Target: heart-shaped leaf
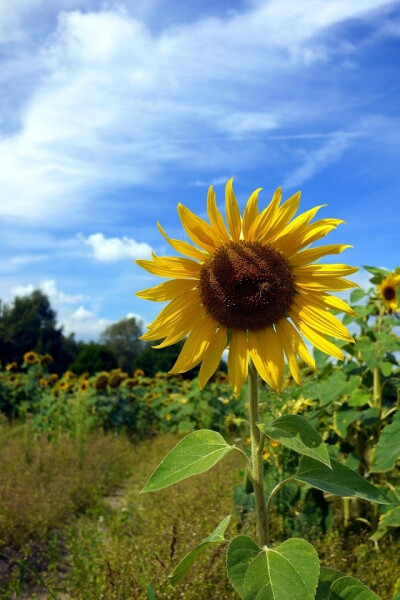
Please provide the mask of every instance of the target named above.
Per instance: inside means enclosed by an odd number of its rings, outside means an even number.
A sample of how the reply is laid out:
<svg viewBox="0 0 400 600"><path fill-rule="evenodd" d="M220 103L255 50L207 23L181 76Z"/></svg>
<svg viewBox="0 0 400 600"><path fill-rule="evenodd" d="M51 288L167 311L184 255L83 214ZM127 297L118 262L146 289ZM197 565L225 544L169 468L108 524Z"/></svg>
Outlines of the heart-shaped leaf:
<svg viewBox="0 0 400 600"><path fill-rule="evenodd" d="M141 493L157 491L194 475L200 474L210 469L229 452L235 448L227 444L220 434L211 430L201 430L188 435L175 446L164 459L150 477L143 489Z"/></svg>
<svg viewBox="0 0 400 600"><path fill-rule="evenodd" d="M315 600L329 600L329 591L333 582L340 578L345 577L341 572L325 567L321 567L319 581L317 590Z"/></svg>
<svg viewBox="0 0 400 600"><path fill-rule="evenodd" d="M345 576L338 579L331 586L328 600L380 600L382 599L373 592L362 583L354 578Z"/></svg>
<svg viewBox="0 0 400 600"><path fill-rule="evenodd" d="M385 472L391 470L395 465L397 459L400 458L400 411L398 411L394 417L392 423L385 427L382 432L378 443L374 450L372 459L371 470L373 472Z"/></svg>
<svg viewBox="0 0 400 600"><path fill-rule="evenodd" d="M285 415L276 419L270 424L258 423L258 428L269 437L300 454L309 456L326 465L330 466L330 461L327 449L321 437L305 418L299 415Z"/></svg>
<svg viewBox="0 0 400 600"><path fill-rule="evenodd" d="M186 575L194 563L198 556L212 544L225 542L224 534L229 523L230 519L230 515L222 520L211 534L206 538L182 559L169 576L170 582L173 585L178 584Z"/></svg>
<svg viewBox="0 0 400 600"><path fill-rule="evenodd" d="M302 539L292 538L273 548L265 547L249 565L243 583L243 600L286 600L294 598L298 600L314 600L319 577L319 560L316 552L312 545Z"/></svg>
<svg viewBox="0 0 400 600"><path fill-rule="evenodd" d="M382 491L371 484L358 473L331 458L331 469L324 465L308 457L301 457L298 470L294 477L298 480L311 485L323 491L339 496L355 496L364 499L382 504L394 504Z"/></svg>
<svg viewBox="0 0 400 600"><path fill-rule="evenodd" d="M227 567L228 577L232 585L239 594L243 597L244 592L243 589L244 581L249 565L258 555L261 551L260 547L248 536L241 535L234 538L229 545L227 555Z"/></svg>

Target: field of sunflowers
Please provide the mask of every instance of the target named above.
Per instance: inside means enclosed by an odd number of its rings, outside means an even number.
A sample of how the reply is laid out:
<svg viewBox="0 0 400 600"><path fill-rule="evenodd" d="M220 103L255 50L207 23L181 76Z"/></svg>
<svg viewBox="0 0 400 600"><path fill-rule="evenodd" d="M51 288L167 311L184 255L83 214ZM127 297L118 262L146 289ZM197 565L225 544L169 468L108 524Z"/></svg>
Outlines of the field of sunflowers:
<svg viewBox="0 0 400 600"><path fill-rule="evenodd" d="M129 476L133 477L135 494L141 489L137 484L139 470L148 476L151 470L147 464L137 465L145 447L157 448L158 441L183 436L202 428L219 432L249 454L247 382L235 396L225 371L217 371L206 386L200 391L198 379L186 379L180 374L159 373L150 378L141 370L129 373L116 369L89 377L68 371L61 376L49 373L52 357L29 351L16 363L2 365L0 373L0 443L5 475L14 478L11 484L18 487L21 471L37 468L36 481L47 459L56 470L67 472L66 462L59 458L55 449L60 448L70 465L76 460L74 501L69 497L66 482L58 485L55 471L51 480L41 483L46 489L39 508L32 507L32 513L41 512L41 525L21 516L22 506L9 508L6 491L0 494L1 514L12 514L6 527L4 516L0 517L1 554L12 558L16 564L4 568L8 583L1 591L0 598L23 597L27 585L32 598L36 597L31 586L44 581L40 565L30 566L29 557L39 538L49 554L49 539L71 515L89 511L79 522L78 530L61 535L63 548L43 568L55 571L48 577L57 591L57 570L54 566L67 551L80 565L79 570L69 564L69 590L75 585L74 598L174 598L173 592L156 592L164 586L162 577L152 581L146 568L136 580L134 596L128 596L128 582L115 554L114 540L133 528L138 534L143 518L137 512L137 501L131 490L128 504L111 517L104 507L90 516L91 507ZM300 362L302 385L298 386L287 368L282 392L278 396L263 382L260 388L260 420L266 424L283 415L304 415L323 438L330 456L363 476L395 502L400 502L400 351L398 303L399 277L376 268L367 268L372 276L369 290L355 289L350 296L351 313L341 319L355 337L355 343L339 342L346 360L338 362L315 348L316 373L306 363ZM341 555L337 535L348 541L354 534L365 554L384 557L387 546L398 549L392 556L393 570L384 580L376 576L373 582L385 599L400 599L400 506L368 503L358 498L336 498L324 489L293 481L274 496L273 525L275 540L297 536L336 545L335 557L329 559L327 545L320 553L334 566ZM233 511L237 529L244 532L253 519L254 495L240 465L234 463L235 483L234 492L223 500ZM295 453L270 438L263 452L266 491L272 490L277 480L283 479L294 470ZM217 577L206 591L222 598L234 598L233 592ZM63 503L67 508L46 521L46 494L54 504ZM108 522L106 540L94 521ZM90 471L89 491L78 486L76 479L86 480ZM93 473L110 473L109 480L93 480ZM173 533L169 552L171 561L175 555ZM91 582L84 595L83 572ZM103 455L101 465L87 457ZM47 490L61 486L54 497ZM85 572L96 567L102 575ZM154 511L161 511L156 499L153 504ZM49 597L59 597L45 586ZM156 554L156 561L166 561L165 557ZM224 476L220 475L220 485L224 487ZM173 531L179 526L170 522Z"/></svg>

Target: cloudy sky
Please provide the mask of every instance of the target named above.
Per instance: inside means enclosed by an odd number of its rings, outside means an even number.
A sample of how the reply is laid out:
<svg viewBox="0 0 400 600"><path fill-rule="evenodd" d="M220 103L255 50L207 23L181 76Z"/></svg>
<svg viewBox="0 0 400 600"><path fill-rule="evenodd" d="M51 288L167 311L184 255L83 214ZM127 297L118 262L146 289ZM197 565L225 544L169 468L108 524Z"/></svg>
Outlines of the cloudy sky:
<svg viewBox="0 0 400 600"><path fill-rule="evenodd" d="M181 201L199 214L205 213L207 187L213 183L221 208L224 201L224 183L231 176L241 208L254 188L262 187L261 205L266 204L277 186L282 185L285 198L301 188L303 210L327 202L324 215L341 218L347 222L329 240L355 245L344 257L349 264L382 266L391 269L398 265L400 214L400 3L375 0L179 0L12 0L0 0L0 298L5 302L39 287L48 295L67 333L74 331L78 339L95 339L107 324L134 313L149 322L160 307L134 297L134 292L157 282L134 264L133 259L147 257L153 248L159 254L170 253L155 226L158 219L171 236L184 238L175 207Z"/></svg>

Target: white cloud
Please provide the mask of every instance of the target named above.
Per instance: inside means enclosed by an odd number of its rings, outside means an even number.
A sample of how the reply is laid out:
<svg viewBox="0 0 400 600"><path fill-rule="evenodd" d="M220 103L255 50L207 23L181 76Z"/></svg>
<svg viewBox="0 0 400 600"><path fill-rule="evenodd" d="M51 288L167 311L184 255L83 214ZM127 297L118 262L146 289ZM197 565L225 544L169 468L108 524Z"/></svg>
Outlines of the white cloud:
<svg viewBox="0 0 400 600"><path fill-rule="evenodd" d="M81 301L85 297L80 294L73 295L67 294L58 289L55 280L46 280L41 282L38 286L32 284L12 286L11 291L14 296L23 296L31 294L34 290L39 288L43 293L49 297L50 301L56 305L56 307L61 304L73 304Z"/></svg>
<svg viewBox="0 0 400 600"><path fill-rule="evenodd" d="M81 339L86 341L91 340L97 340L106 327L111 324L108 319L98 317L95 313L87 309L81 304L77 309L72 312L67 312L63 311L59 318L59 323L64 326L64 331L67 335L74 332L77 339Z"/></svg>
<svg viewBox="0 0 400 600"><path fill-rule="evenodd" d="M0 184L4 200L0 205L0 215L9 219L59 225L67 219L78 221L94 197L105 196L110 189L150 182L171 165L221 168L226 165L229 142L256 132L262 133L303 123L305 113L316 118L325 111L325 102L296 99L296 105L283 101L287 96L287 81L304 66L326 61L330 49L315 40L328 27L385 5L385 0L333 0L321 3L314 0L271 0L267 2L255 2L244 13L232 12L225 18L204 18L188 25L182 24L154 34L141 22L123 9L60 13L58 27L33 57L30 45L24 59L32 62L40 72L20 114L18 130L0 138ZM306 176L339 154L332 150L323 159L316 157L302 168L301 176ZM242 164L243 153L229 150L230 166ZM259 147L247 147L246 152L250 161L261 160ZM23 12L38 2L18 0L18 5ZM56 4L67 8L82 4L72 1ZM11 10L9 19L18 19Z"/></svg>
<svg viewBox="0 0 400 600"><path fill-rule="evenodd" d="M84 242L92 248L94 257L101 262L114 262L126 259L150 258L151 252L151 247L146 243L141 243L125 236L121 238L107 238L101 233L96 233L84 238Z"/></svg>

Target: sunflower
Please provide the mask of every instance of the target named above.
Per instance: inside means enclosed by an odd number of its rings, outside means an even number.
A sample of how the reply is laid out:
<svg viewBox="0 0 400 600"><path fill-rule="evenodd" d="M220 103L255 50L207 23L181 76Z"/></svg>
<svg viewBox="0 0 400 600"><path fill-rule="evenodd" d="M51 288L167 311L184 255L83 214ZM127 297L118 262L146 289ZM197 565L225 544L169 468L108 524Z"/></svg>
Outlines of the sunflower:
<svg viewBox="0 0 400 600"><path fill-rule="evenodd" d="M184 230L194 244L169 238L158 222L158 229L173 249L186 257L158 257L154 253L151 260L136 260L137 264L152 274L172 279L137 293L140 298L169 303L149 326L142 339L155 341L165 337L155 348L162 348L187 338L171 373L182 373L200 364L199 383L201 389L217 369L224 349L229 345L228 376L236 395L247 377L249 360L253 362L261 378L279 393L282 385L285 355L294 380L301 384L297 355L314 370L315 363L307 348L303 337L320 350L338 359L343 359L343 353L326 336L352 341L347 329L329 310L333 309L354 315L354 311L342 300L328 294L328 290L339 291L358 286L344 278L358 269L344 264L311 264L326 255L341 253L348 245L336 244L310 248L311 244L325 236L344 221L331 218L311 222L321 205L293 218L299 208L300 191L281 204L282 190L278 187L266 209L258 210L259 188L252 193L241 216L230 179L225 189L227 227L217 206L213 187L209 188L207 210L210 224L179 203L178 211Z"/></svg>
<svg viewBox="0 0 400 600"><path fill-rule="evenodd" d="M33 365L38 363L39 361L40 360L38 354L33 351L27 351L23 356L23 362L27 364L28 365Z"/></svg>
<svg viewBox="0 0 400 600"><path fill-rule="evenodd" d="M397 297L400 280L400 274L391 273L382 280L381 284L377 286L380 295L388 312L391 313L398 310L398 301Z"/></svg>

